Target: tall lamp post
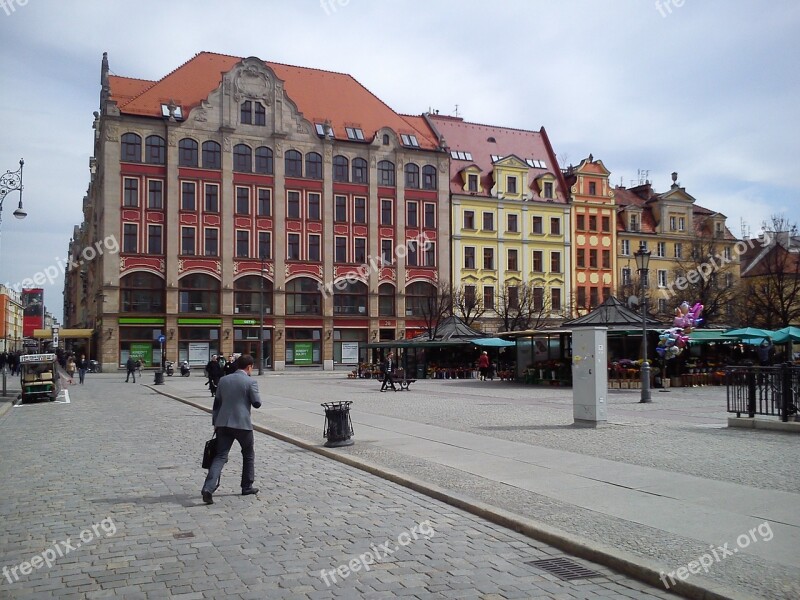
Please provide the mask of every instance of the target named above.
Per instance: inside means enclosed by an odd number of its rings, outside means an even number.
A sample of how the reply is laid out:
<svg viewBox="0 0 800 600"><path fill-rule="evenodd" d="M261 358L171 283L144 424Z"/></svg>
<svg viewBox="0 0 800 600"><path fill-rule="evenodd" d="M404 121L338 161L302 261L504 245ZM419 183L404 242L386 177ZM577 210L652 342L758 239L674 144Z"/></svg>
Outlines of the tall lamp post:
<svg viewBox="0 0 800 600"><path fill-rule="evenodd" d="M28 215L23 208L22 192L23 190L23 172L24 160L20 159L19 163L20 167L17 171L7 171L0 179L0 223L2 223L2 210L4 200L7 194L13 191L19 190L19 200L18 207L13 213L16 218L23 219Z"/></svg>
<svg viewBox="0 0 800 600"><path fill-rule="evenodd" d="M266 256L263 247L260 252L261 266L260 274L259 303L260 320L259 325L259 342L257 350L258 368L258 375L263 375L263 355L264 333L264 280Z"/></svg>
<svg viewBox="0 0 800 600"><path fill-rule="evenodd" d="M647 356L647 303L646 292L648 285L648 269L651 252L641 247L635 254L637 269L640 275L641 302L642 314L642 353L643 361L641 367L641 394L640 403L651 403L650 376L650 367Z"/></svg>

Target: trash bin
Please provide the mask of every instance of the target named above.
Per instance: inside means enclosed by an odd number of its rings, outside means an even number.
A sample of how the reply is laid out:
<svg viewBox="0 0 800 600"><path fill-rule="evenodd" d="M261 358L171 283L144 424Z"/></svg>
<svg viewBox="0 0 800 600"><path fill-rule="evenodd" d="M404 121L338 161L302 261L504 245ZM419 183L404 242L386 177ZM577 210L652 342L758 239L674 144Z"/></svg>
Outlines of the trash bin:
<svg viewBox="0 0 800 600"><path fill-rule="evenodd" d="M341 401L320 404L325 408L325 415L324 436L327 440L324 445L326 447L339 447L353 445L354 441L351 438L353 434L353 430L349 412L352 401Z"/></svg>
<svg viewBox="0 0 800 600"><path fill-rule="evenodd" d="M155 385L163 385L164 383L164 376L162 371L158 370L159 371L155 371L155 375L154 382Z"/></svg>

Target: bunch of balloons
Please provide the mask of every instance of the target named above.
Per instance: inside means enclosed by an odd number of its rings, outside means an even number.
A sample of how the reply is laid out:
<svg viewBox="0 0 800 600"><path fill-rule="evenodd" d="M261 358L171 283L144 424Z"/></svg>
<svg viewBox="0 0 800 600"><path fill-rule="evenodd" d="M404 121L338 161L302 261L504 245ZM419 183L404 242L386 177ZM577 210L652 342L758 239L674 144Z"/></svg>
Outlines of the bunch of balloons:
<svg viewBox="0 0 800 600"><path fill-rule="evenodd" d="M656 351L659 357L669 360L678 356L688 344L689 340L688 334L702 322L701 314L704 307L699 302L690 307L689 303L685 301L675 309L675 316L673 322L673 327L667 330L660 335L659 341Z"/></svg>

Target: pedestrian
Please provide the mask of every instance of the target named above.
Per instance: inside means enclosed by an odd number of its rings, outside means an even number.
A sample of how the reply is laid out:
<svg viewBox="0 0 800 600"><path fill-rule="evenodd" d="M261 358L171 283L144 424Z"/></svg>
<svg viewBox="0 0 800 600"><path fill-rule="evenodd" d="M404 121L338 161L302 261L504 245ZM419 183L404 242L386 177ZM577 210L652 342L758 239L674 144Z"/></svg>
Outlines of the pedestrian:
<svg viewBox="0 0 800 600"><path fill-rule="evenodd" d="M212 411L212 421L216 434L216 452L201 491L203 501L207 504L213 504L213 494L219 486L222 470L228 459L228 455L235 439L240 444L243 460L241 483L242 495L258 494L259 489L252 486L255 480L254 467L255 458L253 430L251 418L251 407L259 408L261 404L257 382L251 378L254 362L251 355L241 355L236 362L237 370L219 380Z"/></svg>
<svg viewBox="0 0 800 600"><path fill-rule="evenodd" d="M212 396L215 396L218 385L222 375L222 368L216 354L212 355L211 359L207 364L205 369L208 379L207 385Z"/></svg>
<svg viewBox="0 0 800 600"><path fill-rule="evenodd" d="M136 360L136 370L139 376L141 377L142 373L143 362L140 358Z"/></svg>
<svg viewBox="0 0 800 600"><path fill-rule="evenodd" d="M478 366L480 374L480 380L485 381L487 377L490 363L487 351L483 351L479 358L478 362Z"/></svg>
<svg viewBox="0 0 800 600"><path fill-rule="evenodd" d="M761 366L770 366L770 355L773 348L772 340L764 339L758 348L757 351L758 358Z"/></svg>
<svg viewBox="0 0 800 600"><path fill-rule="evenodd" d="M387 387L390 385L393 391L397 391L394 382L394 372L396 369L396 365L393 352L389 352L387 358L384 362L384 377L380 391L382 392L386 391Z"/></svg>
<svg viewBox="0 0 800 600"><path fill-rule="evenodd" d="M71 354L66 361L66 371L69 378L68 384L73 385L73 379L76 369L76 363L74 358Z"/></svg>
<svg viewBox="0 0 800 600"><path fill-rule="evenodd" d="M83 385L88 366L88 362L86 358L85 354L81 354L81 356L76 364L78 370L79 378L79 384Z"/></svg>
<svg viewBox="0 0 800 600"><path fill-rule="evenodd" d="M129 357L126 363L127 376L126 377L126 383L129 382L129 379L132 375L133 379L133 383L136 383L136 362L132 356Z"/></svg>

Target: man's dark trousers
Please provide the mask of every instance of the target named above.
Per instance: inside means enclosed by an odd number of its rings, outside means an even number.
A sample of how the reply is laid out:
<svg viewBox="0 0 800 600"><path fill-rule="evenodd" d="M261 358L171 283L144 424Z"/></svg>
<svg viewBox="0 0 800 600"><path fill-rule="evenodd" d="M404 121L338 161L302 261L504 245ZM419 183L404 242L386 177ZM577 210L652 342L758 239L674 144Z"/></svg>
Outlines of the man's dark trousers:
<svg viewBox="0 0 800 600"><path fill-rule="evenodd" d="M228 454L235 440L240 444L243 458L243 465L241 486L243 490L252 488L254 481L254 438L252 430L237 429L226 427L217 427L217 452L208 471L207 477L201 491L213 493L219 485L222 470L228 459Z"/></svg>
<svg viewBox="0 0 800 600"><path fill-rule="evenodd" d="M393 378L393 371L386 371L385 374L384 379L382 383L381 391L383 391L389 386L391 386L392 390L396 391L396 389Z"/></svg>

